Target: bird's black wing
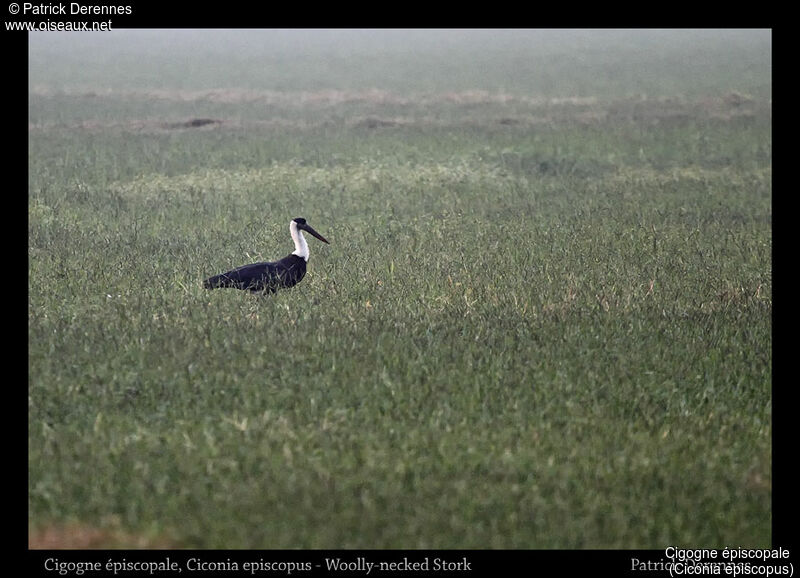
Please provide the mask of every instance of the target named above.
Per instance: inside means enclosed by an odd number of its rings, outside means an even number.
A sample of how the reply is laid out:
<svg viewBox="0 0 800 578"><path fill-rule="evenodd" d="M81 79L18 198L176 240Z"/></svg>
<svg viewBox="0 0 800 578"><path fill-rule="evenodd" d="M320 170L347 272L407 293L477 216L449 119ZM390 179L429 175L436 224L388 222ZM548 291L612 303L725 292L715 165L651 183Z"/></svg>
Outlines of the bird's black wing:
<svg viewBox="0 0 800 578"><path fill-rule="evenodd" d="M204 287L208 289L221 288L233 288L245 290L258 291L270 288L278 280L278 271L275 263L267 262L262 262L242 266L221 274L213 276L205 280Z"/></svg>
<svg viewBox="0 0 800 578"><path fill-rule="evenodd" d="M273 292L280 288L292 287L304 277L306 270L306 263L304 259L292 254L276 262L265 262L246 265L206 279L203 286L208 289L221 288L235 288L255 292L268 291Z"/></svg>

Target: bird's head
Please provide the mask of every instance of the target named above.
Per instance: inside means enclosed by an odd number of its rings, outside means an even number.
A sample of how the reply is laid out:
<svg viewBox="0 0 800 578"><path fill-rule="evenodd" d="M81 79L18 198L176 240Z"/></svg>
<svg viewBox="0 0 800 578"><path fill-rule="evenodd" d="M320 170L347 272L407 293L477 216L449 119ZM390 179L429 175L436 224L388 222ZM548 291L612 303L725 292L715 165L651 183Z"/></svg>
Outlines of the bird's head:
<svg viewBox="0 0 800 578"><path fill-rule="evenodd" d="M305 218L298 217L292 220L291 224L299 230L303 230L308 232L313 236L322 241L329 244L329 242L309 225L307 223Z"/></svg>

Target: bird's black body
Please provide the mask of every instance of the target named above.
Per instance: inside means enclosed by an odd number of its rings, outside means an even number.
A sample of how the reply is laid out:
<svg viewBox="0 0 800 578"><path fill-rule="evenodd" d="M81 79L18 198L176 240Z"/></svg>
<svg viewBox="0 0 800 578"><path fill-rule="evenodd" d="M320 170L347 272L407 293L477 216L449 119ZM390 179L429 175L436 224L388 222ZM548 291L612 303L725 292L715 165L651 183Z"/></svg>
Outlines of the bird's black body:
<svg viewBox="0 0 800 578"><path fill-rule="evenodd" d="M302 234L303 229L327 244L329 242L308 224L304 218L295 218L290 223L290 233L295 244L295 252L275 262L264 262L246 265L211 277L204 281L205 289L226 288L234 288L242 290L248 290L255 293L274 292L279 289L292 287L301 281L305 275L309 253L308 246Z"/></svg>
<svg viewBox="0 0 800 578"><path fill-rule="evenodd" d="M306 272L307 265L304 258L291 254L277 262L265 262L246 265L218 275L211 277L204 282L204 287L208 289L221 288L234 288L254 292L274 292L278 289L292 287L302 280Z"/></svg>

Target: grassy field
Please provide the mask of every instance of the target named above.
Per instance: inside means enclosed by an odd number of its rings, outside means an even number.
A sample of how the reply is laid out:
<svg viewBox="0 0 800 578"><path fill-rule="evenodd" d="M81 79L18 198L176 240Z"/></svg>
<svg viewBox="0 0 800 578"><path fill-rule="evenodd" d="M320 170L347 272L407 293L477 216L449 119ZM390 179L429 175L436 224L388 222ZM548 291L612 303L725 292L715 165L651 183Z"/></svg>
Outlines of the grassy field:
<svg viewBox="0 0 800 578"><path fill-rule="evenodd" d="M28 223L29 517L32 546L256 548L622 548L765 546L771 545L772 214L771 210L771 35L763 32L407 32L287 32L144 32L30 36ZM331 244L310 240L309 273L299 286L269 297L201 289L202 279L237 265L282 257L292 250L288 222L303 215ZM193 118L216 121L196 128Z"/></svg>

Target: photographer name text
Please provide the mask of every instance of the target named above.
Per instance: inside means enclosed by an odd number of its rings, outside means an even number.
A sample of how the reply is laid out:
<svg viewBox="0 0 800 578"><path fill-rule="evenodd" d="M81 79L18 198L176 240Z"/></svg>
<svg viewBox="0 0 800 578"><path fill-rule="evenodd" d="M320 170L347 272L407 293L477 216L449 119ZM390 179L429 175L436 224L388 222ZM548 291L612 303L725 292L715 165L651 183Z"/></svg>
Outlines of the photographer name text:
<svg viewBox="0 0 800 578"><path fill-rule="evenodd" d="M100 5L84 4L76 2L66 3L42 3L38 4L25 2L21 4L21 14L31 16L37 16L44 15L48 16L67 15L128 15L132 14L132 10L131 6L125 5Z"/></svg>

